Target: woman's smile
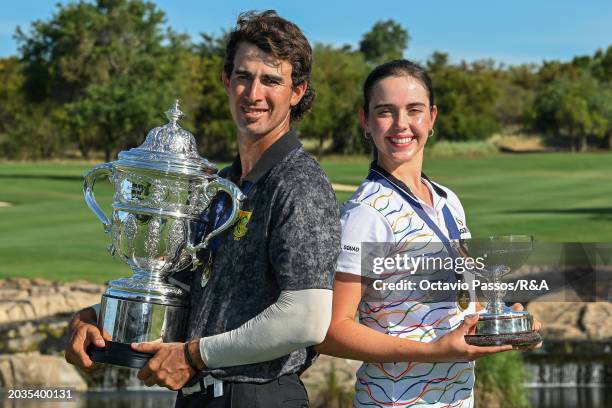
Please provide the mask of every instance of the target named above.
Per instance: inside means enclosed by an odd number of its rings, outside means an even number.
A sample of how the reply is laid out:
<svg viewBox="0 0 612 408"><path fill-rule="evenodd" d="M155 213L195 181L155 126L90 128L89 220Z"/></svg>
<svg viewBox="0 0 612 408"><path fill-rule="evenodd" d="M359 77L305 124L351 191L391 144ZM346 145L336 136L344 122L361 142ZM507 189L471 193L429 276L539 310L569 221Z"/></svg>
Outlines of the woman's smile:
<svg viewBox="0 0 612 408"><path fill-rule="evenodd" d="M404 148L409 147L414 143L412 142L416 142L416 136L412 135L411 136L397 135L393 135L395 136L390 136L386 138L386 141L394 146L400 148Z"/></svg>

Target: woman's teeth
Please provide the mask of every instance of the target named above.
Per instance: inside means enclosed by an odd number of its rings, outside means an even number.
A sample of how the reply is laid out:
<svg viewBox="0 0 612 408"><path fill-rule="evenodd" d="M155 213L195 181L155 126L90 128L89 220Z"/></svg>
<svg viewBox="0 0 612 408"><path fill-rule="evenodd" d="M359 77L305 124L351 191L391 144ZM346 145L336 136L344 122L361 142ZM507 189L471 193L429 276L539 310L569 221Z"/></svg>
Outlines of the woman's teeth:
<svg viewBox="0 0 612 408"><path fill-rule="evenodd" d="M404 138L390 138L391 142L395 143L396 144L406 144L410 142L416 138L412 137L406 137Z"/></svg>

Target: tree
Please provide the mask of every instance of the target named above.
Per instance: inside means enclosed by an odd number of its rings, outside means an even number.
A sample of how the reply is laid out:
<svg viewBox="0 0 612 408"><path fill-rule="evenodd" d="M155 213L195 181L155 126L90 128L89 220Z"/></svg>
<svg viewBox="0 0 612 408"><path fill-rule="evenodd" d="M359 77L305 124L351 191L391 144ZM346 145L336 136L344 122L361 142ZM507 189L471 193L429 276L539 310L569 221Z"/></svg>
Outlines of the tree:
<svg viewBox="0 0 612 408"><path fill-rule="evenodd" d="M299 123L298 128L304 136L318 139L317 157L321 158L323 154L323 146L326 141L332 140L332 152L344 154L364 152L367 148L362 138L357 114L359 108L360 94L360 85L366 76L368 67L360 53L351 51L344 48L336 48L328 45L316 44L313 53L313 62L312 83L317 95L311 112Z"/></svg>
<svg viewBox="0 0 612 408"><path fill-rule="evenodd" d="M395 21L391 19L386 21L380 21L375 24L369 32L365 33L359 45L359 49L369 63L378 64L390 60L402 58L403 53L407 49L410 38L408 31Z"/></svg>
<svg viewBox="0 0 612 408"><path fill-rule="evenodd" d="M498 70L495 80L499 96L495 101L494 110L494 114L499 123L504 127L525 128L528 121L529 113L535 97L535 90L538 84L538 79L536 68L530 65L521 65L517 66L510 66L507 70Z"/></svg>
<svg viewBox="0 0 612 408"><path fill-rule="evenodd" d="M499 95L491 75L487 73L487 64L476 63L472 65L464 63L457 66L447 64L448 58L446 54L440 53L434 53L428 63L428 70L433 82L435 102L438 108L438 116L436 120L436 139L460 141L471 140L482 140L491 136L500 126L494 113L495 102Z"/></svg>
<svg viewBox="0 0 612 408"><path fill-rule="evenodd" d="M193 104L195 134L201 154L210 159L231 160L236 150L236 129L229 108L226 92L221 81L221 74L223 69L225 46L228 35L228 31L223 31L219 37L213 34L202 33L200 43L194 45L194 51L189 60L189 74L186 80L190 84L188 93Z"/></svg>
<svg viewBox="0 0 612 408"><path fill-rule="evenodd" d="M447 67L449 64L449 57L448 53L440 52L435 50L428 59L427 62L427 70L431 72L440 71Z"/></svg>
<svg viewBox="0 0 612 408"><path fill-rule="evenodd" d="M22 67L17 58L11 57L0 59L0 101L3 101L0 104L0 135L7 136L13 129L18 120L17 119L18 113L22 111L25 103L21 89L24 80L22 72Z"/></svg>
<svg viewBox="0 0 612 408"><path fill-rule="evenodd" d="M61 114L61 110L49 103L28 103L22 90L25 79L23 73L23 67L17 58L11 57L4 59L0 59L0 108L0 154L11 159L34 158L49 158L61 151L65 147L66 137L58 123L58 118Z"/></svg>
<svg viewBox="0 0 612 408"><path fill-rule="evenodd" d="M161 114L180 91L176 86L187 48L187 38L162 29L165 22L164 13L153 4L140 0L98 0L94 3L83 2L60 5L49 21L35 21L29 34L18 29L16 37L20 46L26 79L24 86L30 100L34 102L45 100L64 108L63 122L85 158L91 148L103 148L107 162L111 157L111 153L118 148L137 143L148 128L160 124Z"/></svg>
<svg viewBox="0 0 612 408"><path fill-rule="evenodd" d="M612 44L605 51L599 50L595 53L593 60L593 65L592 70L593 74L596 78L602 82L607 83L612 83Z"/></svg>
<svg viewBox="0 0 612 408"><path fill-rule="evenodd" d="M540 89L534 102L535 120L536 128L550 135L568 139L572 150L586 151L589 137L600 138L609 137L612 119L611 115L612 111L611 104L612 92L609 87L605 88L593 77L586 73L576 78L561 77L547 84Z"/></svg>
<svg viewBox="0 0 612 408"><path fill-rule="evenodd" d="M601 127L601 136L606 142L606 147L610 150L612 150L612 84L608 84L599 91L595 97L594 104L596 107L596 111L599 117L598 122Z"/></svg>
<svg viewBox="0 0 612 408"><path fill-rule="evenodd" d="M236 129L229 108L228 97L221 81L221 74L223 67L223 56L218 55L202 56L199 80L200 88L200 103L196 118L199 137L198 144L205 157L217 158L225 160L230 159L236 150Z"/></svg>

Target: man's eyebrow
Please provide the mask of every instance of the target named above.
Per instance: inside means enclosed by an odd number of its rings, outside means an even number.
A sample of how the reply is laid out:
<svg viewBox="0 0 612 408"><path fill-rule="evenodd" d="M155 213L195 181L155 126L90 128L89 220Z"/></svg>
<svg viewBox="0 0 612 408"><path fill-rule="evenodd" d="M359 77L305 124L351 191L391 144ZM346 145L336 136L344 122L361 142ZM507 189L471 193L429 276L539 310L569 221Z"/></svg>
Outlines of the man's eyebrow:
<svg viewBox="0 0 612 408"><path fill-rule="evenodd" d="M374 106L374 109L383 108L392 108L393 106L392 104L388 103L382 103Z"/></svg>
<svg viewBox="0 0 612 408"><path fill-rule="evenodd" d="M249 76L249 77L253 75L248 71L243 69L241 69L239 68L234 70L234 74Z"/></svg>
<svg viewBox="0 0 612 408"><path fill-rule="evenodd" d="M263 74L262 77L267 80L270 80L281 83L285 82L283 77L279 75L269 74Z"/></svg>
<svg viewBox="0 0 612 408"><path fill-rule="evenodd" d="M283 77L279 75L269 74L263 74L261 78L270 81L274 81L279 83L283 83L284 82L284 78ZM234 74L239 75L245 76L249 78L253 78L253 74L247 70L238 68L234 70Z"/></svg>

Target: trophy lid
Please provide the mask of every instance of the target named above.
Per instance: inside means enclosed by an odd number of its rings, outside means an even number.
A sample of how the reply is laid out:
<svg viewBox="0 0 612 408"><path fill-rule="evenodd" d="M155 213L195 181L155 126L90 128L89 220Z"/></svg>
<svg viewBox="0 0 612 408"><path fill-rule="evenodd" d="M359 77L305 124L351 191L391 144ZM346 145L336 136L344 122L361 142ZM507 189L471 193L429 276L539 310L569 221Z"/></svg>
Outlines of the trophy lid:
<svg viewBox="0 0 612 408"><path fill-rule="evenodd" d="M200 156L197 150L194 136L180 126L177 121L185 115L179 110L179 103L177 99L174 104L165 114L170 122L163 126L156 127L150 130L144 142L138 147L125 151L120 152L117 164L130 167L144 168L156 170L166 173L172 173L186 175L202 176L208 174L216 173L216 166Z"/></svg>

